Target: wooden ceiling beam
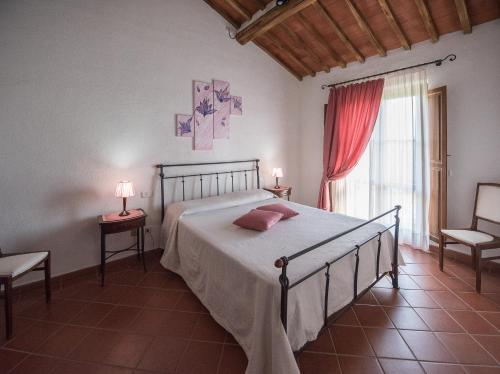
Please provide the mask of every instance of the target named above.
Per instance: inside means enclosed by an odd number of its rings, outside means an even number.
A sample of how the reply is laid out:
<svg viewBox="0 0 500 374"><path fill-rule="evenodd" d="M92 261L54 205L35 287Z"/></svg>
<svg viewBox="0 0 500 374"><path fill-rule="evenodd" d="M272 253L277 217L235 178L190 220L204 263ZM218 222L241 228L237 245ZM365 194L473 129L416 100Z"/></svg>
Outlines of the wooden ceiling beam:
<svg viewBox="0 0 500 374"><path fill-rule="evenodd" d="M350 0L344 0L350 10L356 21L358 25L365 33L367 35L370 42L377 51L380 56L386 56L386 50L381 44L375 36L372 30L353 2Z"/></svg>
<svg viewBox="0 0 500 374"><path fill-rule="evenodd" d="M293 42L306 52L308 55L324 72L329 73L331 69L326 64L322 62L320 56L318 56L316 52L310 47L308 43L303 40L300 35L293 32L287 25L283 23L280 26Z"/></svg>
<svg viewBox="0 0 500 374"><path fill-rule="evenodd" d="M278 56L274 54L259 41L255 39L253 42L266 53L279 64L291 74L300 81L302 81L302 76L298 73L291 67Z"/></svg>
<svg viewBox="0 0 500 374"><path fill-rule="evenodd" d="M470 19L465 0L455 0L455 4L460 21L464 34L467 34L472 32L472 28Z"/></svg>
<svg viewBox="0 0 500 374"><path fill-rule="evenodd" d="M267 6L267 4L265 0L254 0L258 5L260 10L264 10Z"/></svg>
<svg viewBox="0 0 500 374"><path fill-rule="evenodd" d="M316 8L323 17L334 31L338 37L344 44L353 54L358 62L364 63L365 59L358 50L351 42L346 35L345 35L324 6L319 0L315 5Z"/></svg>
<svg viewBox="0 0 500 374"><path fill-rule="evenodd" d="M425 27L433 43L437 42L439 38L435 25L426 3L425 0L414 0L420 14Z"/></svg>
<svg viewBox="0 0 500 374"><path fill-rule="evenodd" d="M314 76L316 75L314 70L301 60L299 56L290 48L285 44L280 41L278 36L272 31L268 31L265 36L267 38L277 47L292 61L299 66L305 71L307 75Z"/></svg>
<svg viewBox="0 0 500 374"><path fill-rule="evenodd" d="M335 62L335 63L344 68L346 67L346 63L337 53L326 39L312 26L302 14L298 14L298 19L304 29L305 28L321 45L321 46L327 50L330 56Z"/></svg>
<svg viewBox="0 0 500 374"><path fill-rule="evenodd" d="M377 0L388 22L399 41L402 47L406 50L411 49L411 46L401 27L399 23L395 17L393 12L390 6L386 0Z"/></svg>
<svg viewBox="0 0 500 374"><path fill-rule="evenodd" d="M235 20L225 11L214 3L214 1L210 0L204 0L207 4L221 16L234 27L237 29L242 26L241 25L241 24Z"/></svg>
<svg viewBox="0 0 500 374"><path fill-rule="evenodd" d="M236 33L236 38L240 44L246 44L282 22L291 16L299 12L316 1L317 0L291 0L283 6L276 6L241 30Z"/></svg>
<svg viewBox="0 0 500 374"><path fill-rule="evenodd" d="M252 18L252 14L249 12L238 3L234 0L225 0L226 3L241 16L247 21L251 19Z"/></svg>

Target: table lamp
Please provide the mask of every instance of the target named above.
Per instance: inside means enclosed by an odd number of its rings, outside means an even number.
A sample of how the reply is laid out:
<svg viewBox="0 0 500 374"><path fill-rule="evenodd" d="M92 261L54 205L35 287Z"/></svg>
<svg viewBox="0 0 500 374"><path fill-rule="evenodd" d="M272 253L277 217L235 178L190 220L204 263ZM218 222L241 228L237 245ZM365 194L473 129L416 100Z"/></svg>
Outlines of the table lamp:
<svg viewBox="0 0 500 374"><path fill-rule="evenodd" d="M279 178L283 177L283 172L282 168L273 168L272 172L272 176L276 178L276 183L275 188L279 188Z"/></svg>
<svg viewBox="0 0 500 374"><path fill-rule="evenodd" d="M117 184L115 192L115 196L123 198L123 211L118 215L121 216L128 216L130 213L126 210L126 206L127 198L135 196L135 193L132 182L126 181L122 181Z"/></svg>

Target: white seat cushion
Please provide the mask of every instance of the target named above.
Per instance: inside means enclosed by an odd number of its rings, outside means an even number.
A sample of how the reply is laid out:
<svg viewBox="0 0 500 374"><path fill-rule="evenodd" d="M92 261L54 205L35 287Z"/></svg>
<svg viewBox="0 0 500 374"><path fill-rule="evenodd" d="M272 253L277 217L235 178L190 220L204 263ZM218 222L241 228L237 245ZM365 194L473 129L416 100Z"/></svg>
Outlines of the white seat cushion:
<svg viewBox="0 0 500 374"><path fill-rule="evenodd" d="M42 261L48 256L48 252L37 252L35 253L31 253L15 255L12 256L0 257L0 276L10 276L14 277L28 270L36 265Z"/></svg>
<svg viewBox="0 0 500 374"><path fill-rule="evenodd" d="M444 229L440 231L446 235L469 244L474 245L491 241L495 238L488 234L481 232L470 230L454 230Z"/></svg>

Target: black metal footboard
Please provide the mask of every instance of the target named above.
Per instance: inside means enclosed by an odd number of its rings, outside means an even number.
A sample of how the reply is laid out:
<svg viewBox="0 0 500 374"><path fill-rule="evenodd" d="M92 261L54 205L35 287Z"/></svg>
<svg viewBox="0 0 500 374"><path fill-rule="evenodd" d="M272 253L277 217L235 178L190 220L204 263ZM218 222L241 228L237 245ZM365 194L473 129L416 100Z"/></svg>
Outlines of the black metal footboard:
<svg viewBox="0 0 500 374"><path fill-rule="evenodd" d="M287 328L288 291L324 269L326 269L325 276L326 288L325 286L324 309L324 325L326 326L329 318L328 307L328 301L330 281L330 270L332 265L353 252L356 258L354 276L353 298L350 304L351 305L355 302L360 294L358 291L359 252L362 246L374 239L378 238L378 246L375 271L376 279L367 289L361 291L361 295L366 290L370 288L387 273L379 274L381 243L381 237L383 233L395 227L392 266L392 270L388 272L391 277L393 287L398 289L398 255L399 213L401 206L397 205L392 209L370 220L318 243L305 249L295 253L290 256L283 256L275 261L275 266L281 269L281 274L279 280L281 287L281 306L280 311L281 319L286 332ZM346 235L395 211L394 219L396 219L394 224L377 233L363 242L355 245L352 249L331 261L325 263L310 273L291 284L287 275L287 269L291 261L341 237Z"/></svg>

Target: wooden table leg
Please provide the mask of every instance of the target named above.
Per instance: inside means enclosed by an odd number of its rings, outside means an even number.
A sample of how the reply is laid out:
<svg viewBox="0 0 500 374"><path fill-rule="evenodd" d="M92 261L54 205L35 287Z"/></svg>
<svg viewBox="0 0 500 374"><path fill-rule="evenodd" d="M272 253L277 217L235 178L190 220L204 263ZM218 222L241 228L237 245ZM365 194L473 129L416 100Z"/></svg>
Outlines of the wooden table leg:
<svg viewBox="0 0 500 374"><path fill-rule="evenodd" d="M5 307L6 329L6 336L7 340L12 337L13 329L13 323L12 300L12 277L8 277L4 279L3 285L4 283L5 301Z"/></svg>
<svg viewBox="0 0 500 374"><path fill-rule="evenodd" d="M145 253L145 239L144 226L141 226L140 230L141 234L141 246L140 244L142 260L143 264L144 272L147 272L146 266Z"/></svg>
<svg viewBox="0 0 500 374"><path fill-rule="evenodd" d="M104 286L105 272L105 265L106 245L106 237L103 231L101 229L101 264L100 268L101 276L101 284L102 288Z"/></svg>

